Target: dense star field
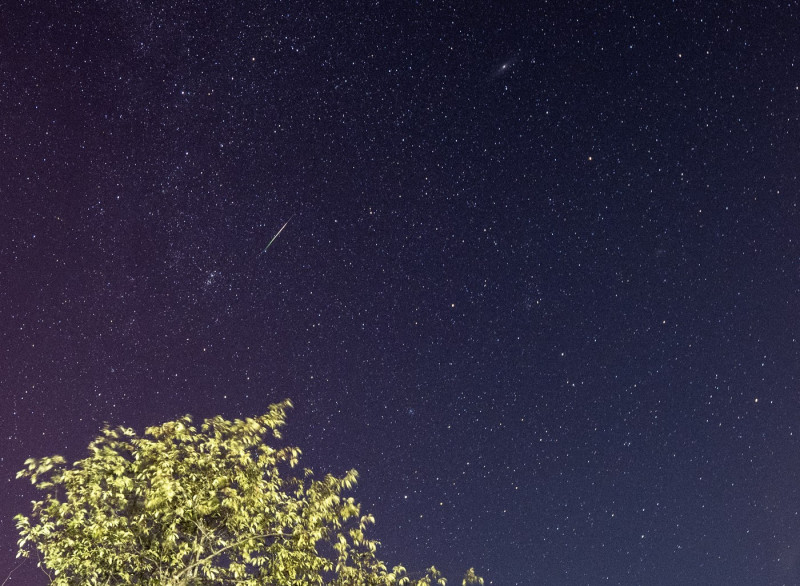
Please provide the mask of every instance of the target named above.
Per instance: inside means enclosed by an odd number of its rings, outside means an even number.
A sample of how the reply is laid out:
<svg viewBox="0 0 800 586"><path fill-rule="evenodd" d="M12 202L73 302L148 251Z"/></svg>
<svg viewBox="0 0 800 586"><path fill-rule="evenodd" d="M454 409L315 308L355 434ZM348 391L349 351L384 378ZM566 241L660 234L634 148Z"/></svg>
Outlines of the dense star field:
<svg viewBox="0 0 800 586"><path fill-rule="evenodd" d="M0 24L0 361L0 581L14 567L17 535L11 516L28 511L35 492L13 476L29 456L80 458L105 421L142 429L190 412L195 418L256 416L284 397L294 401L285 438L304 450L303 464L336 475L355 467L362 476L354 495L376 519L383 558L413 570L435 564L456 584L471 565L493 585L760 586L800 583L800 191L800 7L797 2L747 7L711 2L597 3L373 3L183 2L159 7L139 2L34 2L4 7ZM13 574L8 586L47 583L31 561Z"/></svg>

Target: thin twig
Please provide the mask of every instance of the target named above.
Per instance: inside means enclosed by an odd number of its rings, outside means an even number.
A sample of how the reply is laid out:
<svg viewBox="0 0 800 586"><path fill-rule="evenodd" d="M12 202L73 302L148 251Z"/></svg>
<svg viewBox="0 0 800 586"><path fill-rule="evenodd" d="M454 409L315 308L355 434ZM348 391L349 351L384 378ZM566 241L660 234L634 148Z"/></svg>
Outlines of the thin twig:
<svg viewBox="0 0 800 586"><path fill-rule="evenodd" d="M26 562L29 560L27 559L28 558L24 559L11 570L8 575L5 579L0 586L4 586L8 581L11 577L12 574Z"/></svg>

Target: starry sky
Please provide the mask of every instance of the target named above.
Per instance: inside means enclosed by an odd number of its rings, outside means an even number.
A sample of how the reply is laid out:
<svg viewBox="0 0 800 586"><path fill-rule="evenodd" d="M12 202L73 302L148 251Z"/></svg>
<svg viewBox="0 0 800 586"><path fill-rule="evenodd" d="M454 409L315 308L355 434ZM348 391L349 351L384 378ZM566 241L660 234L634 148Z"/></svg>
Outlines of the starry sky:
<svg viewBox="0 0 800 586"><path fill-rule="evenodd" d="M360 471L356 498L374 515L383 558L419 570L434 563L455 582L470 565L494 585L759 585L800 584L800 209L800 5L796 2L523 2L519 3L401 2L104 2L42 0L7 4L0 22L0 309L0 579L14 566L16 533L11 516L28 510L35 493L14 475L26 457L59 454L77 460L105 421L142 428L189 413L198 418L255 416L283 397L294 400L286 440L304 449L304 464L322 472ZM43 575L29 563L8 584L44 585Z"/></svg>

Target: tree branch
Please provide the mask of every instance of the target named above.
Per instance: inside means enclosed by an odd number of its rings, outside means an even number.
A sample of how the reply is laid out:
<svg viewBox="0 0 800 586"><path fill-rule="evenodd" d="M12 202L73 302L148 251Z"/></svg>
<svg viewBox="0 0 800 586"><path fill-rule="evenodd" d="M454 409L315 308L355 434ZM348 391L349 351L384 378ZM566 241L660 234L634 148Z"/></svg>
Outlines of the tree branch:
<svg viewBox="0 0 800 586"><path fill-rule="evenodd" d="M248 536L229 545L224 547L193 563L188 566L175 575L175 578L180 578L194 568L198 567L204 563L218 556L224 552L241 544L253 539L257 539L273 537L291 537L291 535L278 532L279 533L272 533Z"/></svg>

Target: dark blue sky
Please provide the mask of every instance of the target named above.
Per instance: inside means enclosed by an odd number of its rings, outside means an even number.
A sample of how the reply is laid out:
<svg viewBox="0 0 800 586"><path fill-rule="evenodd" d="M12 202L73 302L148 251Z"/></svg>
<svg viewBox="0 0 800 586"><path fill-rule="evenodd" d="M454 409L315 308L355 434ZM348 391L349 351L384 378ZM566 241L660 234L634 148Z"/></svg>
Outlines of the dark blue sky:
<svg viewBox="0 0 800 586"><path fill-rule="evenodd" d="M459 3L254 3L180 2L161 8L139 2L42 2L6 6L0 26L0 473L0 568L13 568L16 536L11 515L27 510L34 493L13 475L27 457L59 453L76 460L105 421L142 428L182 415L254 416L285 396L295 401L286 438L304 449L306 466L339 474L354 466L362 475L355 495L375 517L385 559L416 570L435 563L455 581L471 565L493 585L770 585L800 583L800 347L800 212L800 8L796 2L746 7L707 2L507 4L467 7ZM45 584L33 567L22 567L8 584Z"/></svg>

